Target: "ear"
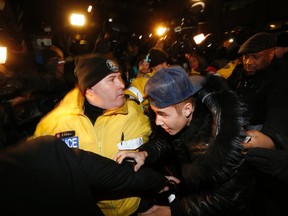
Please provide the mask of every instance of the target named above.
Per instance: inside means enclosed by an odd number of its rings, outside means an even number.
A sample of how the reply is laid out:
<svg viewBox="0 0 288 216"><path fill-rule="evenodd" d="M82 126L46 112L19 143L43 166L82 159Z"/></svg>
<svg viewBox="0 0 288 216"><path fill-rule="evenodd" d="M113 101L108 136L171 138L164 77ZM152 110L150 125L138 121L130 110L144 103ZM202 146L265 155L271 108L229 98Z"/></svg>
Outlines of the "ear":
<svg viewBox="0 0 288 216"><path fill-rule="evenodd" d="M273 48L269 50L269 56L271 60L272 60L275 54L275 49Z"/></svg>
<svg viewBox="0 0 288 216"><path fill-rule="evenodd" d="M89 95L87 96L92 96L94 94L94 90L92 88L88 88L85 90L85 94Z"/></svg>
<svg viewBox="0 0 288 216"><path fill-rule="evenodd" d="M194 112L194 108L193 105L189 102L187 103L183 106L183 111L186 118L188 118L190 116L192 116L190 115Z"/></svg>

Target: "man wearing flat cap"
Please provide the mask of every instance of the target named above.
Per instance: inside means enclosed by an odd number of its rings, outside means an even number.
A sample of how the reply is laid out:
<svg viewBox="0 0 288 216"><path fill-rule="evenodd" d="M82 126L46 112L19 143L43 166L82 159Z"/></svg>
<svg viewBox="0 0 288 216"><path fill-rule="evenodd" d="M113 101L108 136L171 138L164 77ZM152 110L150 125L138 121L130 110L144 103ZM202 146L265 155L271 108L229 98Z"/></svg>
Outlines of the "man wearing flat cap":
<svg viewBox="0 0 288 216"><path fill-rule="evenodd" d="M244 149L247 151L246 158L255 174L257 180L256 187L257 192L254 201L253 209L256 211L255 215L276 215L280 216L288 215L288 210L286 201L280 201L281 193L287 196L288 168L288 127L286 126L288 121L288 100L287 96L288 88L288 67L287 62L275 57L276 35L268 32L261 32L250 37L247 41L243 43L239 50L239 54L241 54L243 59L243 67L234 70L227 81L230 86L246 104L245 111L243 116L247 122L243 132L250 137L249 141L243 144Z"/></svg>
<svg viewBox="0 0 288 216"><path fill-rule="evenodd" d="M152 132L149 119L144 114L140 106L134 101L130 100L126 100L124 93L124 83L121 77L121 72L118 65L114 60L101 57L96 54L91 54L78 57L75 62L75 70L78 81L78 86L68 92L59 105L42 119L37 126L34 135L36 137L43 135L54 135L62 139L70 148L77 148L96 153L106 157L112 159L119 150L135 150L148 140ZM99 206L105 215L124 216L133 214L136 210L140 202L140 197L131 197L123 199L117 199L99 202Z"/></svg>

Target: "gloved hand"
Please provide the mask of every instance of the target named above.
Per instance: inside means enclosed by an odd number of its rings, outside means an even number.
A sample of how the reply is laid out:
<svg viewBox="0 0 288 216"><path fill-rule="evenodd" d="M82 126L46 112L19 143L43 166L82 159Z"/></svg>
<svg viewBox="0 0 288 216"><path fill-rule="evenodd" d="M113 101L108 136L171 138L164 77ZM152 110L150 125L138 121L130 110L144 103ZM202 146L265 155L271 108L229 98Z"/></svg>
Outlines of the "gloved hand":
<svg viewBox="0 0 288 216"><path fill-rule="evenodd" d="M252 148L247 151L246 157L246 161L250 163L261 172L274 176L283 181L288 182L288 151L286 150L277 150L262 148Z"/></svg>

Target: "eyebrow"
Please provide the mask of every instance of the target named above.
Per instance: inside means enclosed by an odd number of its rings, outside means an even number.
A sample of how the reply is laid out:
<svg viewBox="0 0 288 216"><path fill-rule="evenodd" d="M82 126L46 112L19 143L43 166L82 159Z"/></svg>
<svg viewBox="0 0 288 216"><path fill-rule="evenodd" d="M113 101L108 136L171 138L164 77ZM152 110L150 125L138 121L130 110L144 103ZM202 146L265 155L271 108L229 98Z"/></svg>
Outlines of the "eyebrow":
<svg viewBox="0 0 288 216"><path fill-rule="evenodd" d="M157 114L162 115L167 115L167 112L159 110L158 110L154 112Z"/></svg>
<svg viewBox="0 0 288 216"><path fill-rule="evenodd" d="M121 76L121 73L119 72L115 72L110 74L107 76L107 78L112 77L116 77Z"/></svg>

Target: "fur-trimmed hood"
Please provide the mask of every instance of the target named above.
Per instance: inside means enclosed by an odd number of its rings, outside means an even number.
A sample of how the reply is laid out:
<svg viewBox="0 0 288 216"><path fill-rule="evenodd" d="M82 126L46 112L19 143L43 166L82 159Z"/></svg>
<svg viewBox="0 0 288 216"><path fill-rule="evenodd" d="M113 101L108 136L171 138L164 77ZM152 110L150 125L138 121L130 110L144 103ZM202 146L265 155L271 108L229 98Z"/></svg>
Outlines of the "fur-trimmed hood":
<svg viewBox="0 0 288 216"><path fill-rule="evenodd" d="M241 128L242 124L240 116L241 115L240 104L237 95L226 86L224 79L218 76L212 75L204 81L202 90L198 92L197 99L192 121L190 125L181 136L185 143L189 151L189 160L184 163L182 170L186 183L194 189L213 187L217 184L226 183L235 175L239 167L244 162L243 150L241 144Z"/></svg>

